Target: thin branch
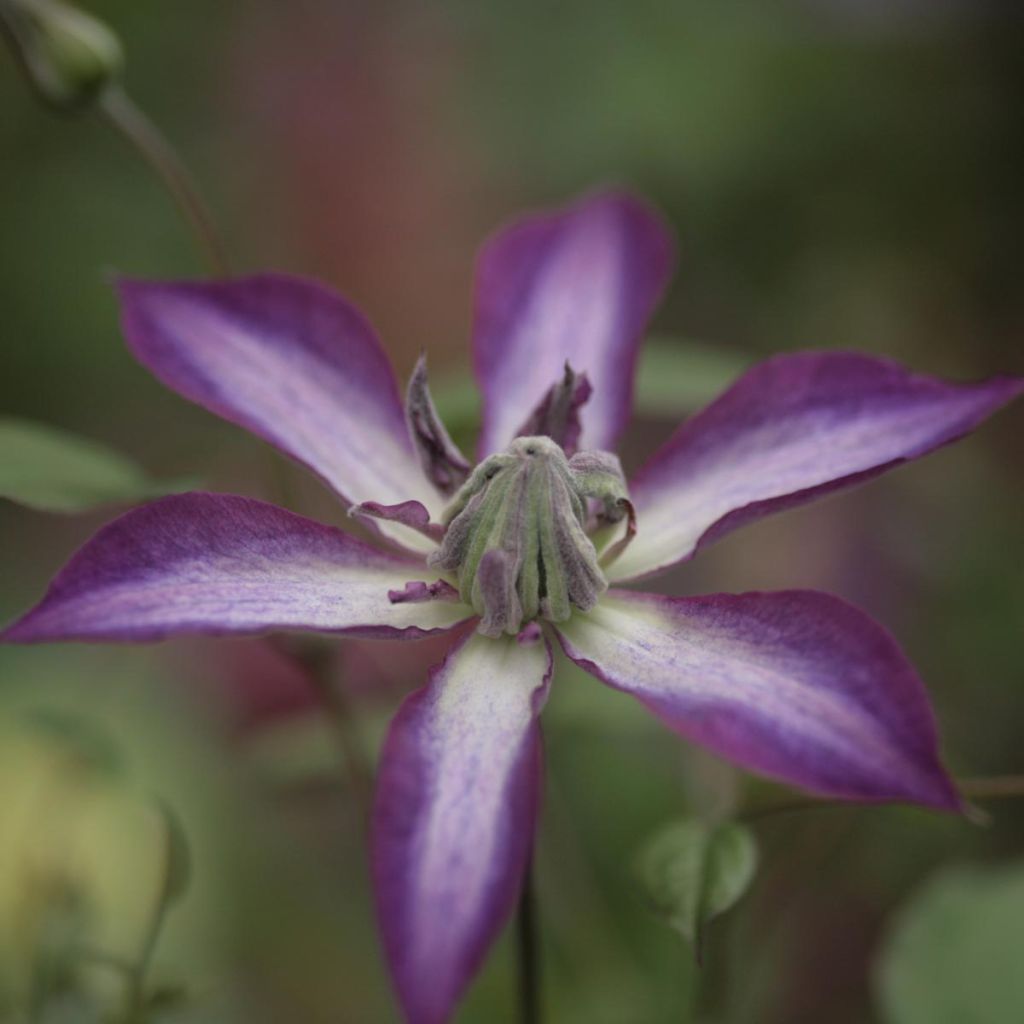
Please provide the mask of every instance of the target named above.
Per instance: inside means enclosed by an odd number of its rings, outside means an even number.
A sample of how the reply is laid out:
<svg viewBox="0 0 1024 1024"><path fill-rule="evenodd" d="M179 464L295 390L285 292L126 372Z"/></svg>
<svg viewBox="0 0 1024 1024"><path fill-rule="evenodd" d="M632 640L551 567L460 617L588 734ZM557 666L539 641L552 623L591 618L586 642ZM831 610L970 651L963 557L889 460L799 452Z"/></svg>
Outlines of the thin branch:
<svg viewBox="0 0 1024 1024"><path fill-rule="evenodd" d="M99 101L99 108L106 118L139 153L159 178L190 227L212 273L217 276L228 276L230 272L225 246L191 175L173 148L156 126L122 89L113 85L105 90Z"/></svg>
<svg viewBox="0 0 1024 1024"><path fill-rule="evenodd" d="M1020 797L1024 796L1024 775L1003 775L999 776L967 778L957 780L957 786L962 794L973 799L987 800Z"/></svg>
<svg viewBox="0 0 1024 1024"><path fill-rule="evenodd" d="M331 649L322 643L303 641L284 635L269 637L270 644L301 670L311 688L316 692L334 733L351 794L358 814L360 827L364 834L368 826L372 803L373 778L368 755L363 742L354 709L343 688L338 685L332 670Z"/></svg>
<svg viewBox="0 0 1024 1024"><path fill-rule="evenodd" d="M541 1024L540 967L537 902L532 861L526 871L517 914L516 937L520 1018L521 1024Z"/></svg>
<svg viewBox="0 0 1024 1024"><path fill-rule="evenodd" d="M963 797L975 800L994 800L1024 797L1024 775L1003 775L999 776L966 778L954 780L957 789ZM740 815L740 820L750 823L781 815L806 811L832 810L855 807L874 806L821 798L806 798L790 800L747 811Z"/></svg>

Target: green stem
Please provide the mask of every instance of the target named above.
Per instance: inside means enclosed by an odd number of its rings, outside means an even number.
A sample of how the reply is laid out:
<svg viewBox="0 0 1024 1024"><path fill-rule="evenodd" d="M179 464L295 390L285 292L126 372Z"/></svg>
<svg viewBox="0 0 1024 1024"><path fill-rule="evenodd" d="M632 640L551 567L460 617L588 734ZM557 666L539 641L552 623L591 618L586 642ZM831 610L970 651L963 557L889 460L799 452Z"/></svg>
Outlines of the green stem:
<svg viewBox="0 0 1024 1024"><path fill-rule="evenodd" d="M332 679L314 677L313 681L334 730L350 787L363 829L367 829L372 805L372 776L368 766L368 762L351 704L348 698Z"/></svg>
<svg viewBox="0 0 1024 1024"><path fill-rule="evenodd" d="M957 785L962 795L975 799L985 800L1011 798L1024 796L1024 775L1003 775L999 776L968 778L957 780Z"/></svg>
<svg viewBox="0 0 1024 1024"><path fill-rule="evenodd" d="M195 183L184 164L170 144L156 126L120 87L112 86L105 90L99 101L99 108L108 121L129 141L159 178L191 229L211 272L216 276L229 276L230 272L225 247Z"/></svg>
<svg viewBox="0 0 1024 1024"><path fill-rule="evenodd" d="M539 938L537 915L537 900L531 861L526 871L517 914L516 932L519 999L521 1024L541 1024L540 973Z"/></svg>
<svg viewBox="0 0 1024 1024"><path fill-rule="evenodd" d="M978 800L994 800L1024 797L1024 775L1003 775L999 776L964 778L955 780L956 787L963 797ZM749 824L779 815L812 810L832 810L851 807L851 803L824 799L809 798L786 801L760 808L754 808L742 814L741 819Z"/></svg>

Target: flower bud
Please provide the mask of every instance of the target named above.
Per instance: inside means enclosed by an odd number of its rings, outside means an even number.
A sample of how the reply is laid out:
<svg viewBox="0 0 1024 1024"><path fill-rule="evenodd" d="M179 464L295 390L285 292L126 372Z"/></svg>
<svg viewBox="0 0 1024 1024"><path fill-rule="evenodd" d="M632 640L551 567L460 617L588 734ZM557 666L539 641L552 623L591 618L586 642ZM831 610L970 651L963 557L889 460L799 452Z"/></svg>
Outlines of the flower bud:
<svg viewBox="0 0 1024 1024"><path fill-rule="evenodd" d="M123 52L117 37L100 21L58 0L0 0L0 16L23 67L38 94L49 104L62 109L70 109L90 103L120 72L123 65Z"/></svg>
<svg viewBox="0 0 1024 1024"><path fill-rule="evenodd" d="M616 501L625 500L624 483L614 484L615 456L603 456L598 467L588 465L578 472L571 461L554 441L546 437L518 437L505 453L494 455L479 465L456 496L445 517L448 528L440 549L430 558L431 565L456 575L460 595L481 617L480 632L492 636L518 633L524 624L538 617L559 623L569 618L573 607L589 611L607 586L594 545L587 534L589 497L599 498L605 507L617 508Z"/></svg>

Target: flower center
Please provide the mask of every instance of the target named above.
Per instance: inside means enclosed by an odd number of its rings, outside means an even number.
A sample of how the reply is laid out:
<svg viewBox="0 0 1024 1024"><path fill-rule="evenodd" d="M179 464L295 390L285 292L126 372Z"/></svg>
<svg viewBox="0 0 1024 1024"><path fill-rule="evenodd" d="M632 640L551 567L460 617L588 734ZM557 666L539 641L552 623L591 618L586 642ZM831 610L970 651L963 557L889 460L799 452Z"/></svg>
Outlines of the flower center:
<svg viewBox="0 0 1024 1024"><path fill-rule="evenodd" d="M558 623L568 619L573 609L590 610L608 586L588 529L623 519L630 507L617 457L605 452L581 452L568 459L560 446L546 436L518 437L504 453L493 455L476 467L445 513L446 534L440 548L428 559L431 565L456 575L460 596L481 616L479 631L490 636L519 633L523 625L539 617ZM598 513L591 515L590 498L601 502Z"/></svg>

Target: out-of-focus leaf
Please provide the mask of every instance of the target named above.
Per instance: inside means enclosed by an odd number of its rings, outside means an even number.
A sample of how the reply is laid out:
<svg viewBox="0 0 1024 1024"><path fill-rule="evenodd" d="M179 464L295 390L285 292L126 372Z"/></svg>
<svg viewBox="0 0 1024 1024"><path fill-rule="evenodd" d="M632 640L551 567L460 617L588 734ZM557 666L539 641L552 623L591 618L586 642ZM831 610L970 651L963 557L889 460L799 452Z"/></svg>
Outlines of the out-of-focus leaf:
<svg viewBox="0 0 1024 1024"><path fill-rule="evenodd" d="M1024 972L1021 968L1021 950L1024 946L1024 862L1001 868L952 868L941 871L924 885L897 916L878 960L877 990L884 1019L891 1024L1004 1024L1021 1019L1024 1012Z"/></svg>
<svg viewBox="0 0 1024 1024"><path fill-rule="evenodd" d="M660 336L649 339L641 350L635 388L634 406L637 413L660 417L677 417L696 411L712 400L749 366L749 360L734 350L688 339Z"/></svg>
<svg viewBox="0 0 1024 1024"><path fill-rule="evenodd" d="M100 1024L102 1018L99 1008L83 993L68 992L48 1000L38 1013L39 1024Z"/></svg>
<svg viewBox="0 0 1024 1024"><path fill-rule="evenodd" d="M152 480L131 461L95 442L45 425L14 419L0 419L0 496L29 507L46 511L75 512L106 504L137 500L187 488L190 484L185 481L161 483Z"/></svg>
<svg viewBox="0 0 1024 1024"><path fill-rule="evenodd" d="M53 741L56 749L73 769L81 780L86 772L109 776L118 775L125 769L122 754L115 742L93 722L59 709L41 707L33 708L24 715L18 727L40 735Z"/></svg>
<svg viewBox="0 0 1024 1024"><path fill-rule="evenodd" d="M479 423L480 396L472 375L468 370L452 370L444 373L431 383L432 396L439 413L447 428L452 432L474 429Z"/></svg>
<svg viewBox="0 0 1024 1024"><path fill-rule="evenodd" d="M703 929L713 919L734 905L744 893L752 880L757 867L757 847L752 834L746 827L734 822L711 824L695 819L686 819L672 823L656 834L644 847L638 859L638 874L654 909L669 925L695 946L696 954L700 959Z"/></svg>

